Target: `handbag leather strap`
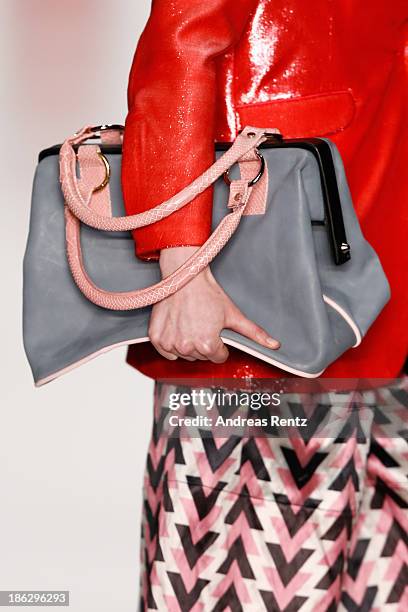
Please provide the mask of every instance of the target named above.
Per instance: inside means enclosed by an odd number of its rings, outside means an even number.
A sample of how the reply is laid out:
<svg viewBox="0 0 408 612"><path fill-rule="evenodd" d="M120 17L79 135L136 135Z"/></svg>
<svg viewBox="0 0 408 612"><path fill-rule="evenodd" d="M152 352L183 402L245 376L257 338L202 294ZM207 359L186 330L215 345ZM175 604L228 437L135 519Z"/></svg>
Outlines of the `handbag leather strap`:
<svg viewBox="0 0 408 612"><path fill-rule="evenodd" d="M149 225L166 217L183 207L217 180L224 172L267 139L264 129L247 127L239 134L230 148L205 172L177 194L168 200L147 211L138 214L120 217L109 217L98 214L89 208L89 202L84 199L80 191L76 174L76 156L73 145L82 143L92 135L91 127L87 126L77 134L65 141L60 150L60 176L61 186L67 205L75 216L84 223L97 229L108 231L127 231ZM280 133L276 130L268 130L268 133Z"/></svg>
<svg viewBox="0 0 408 612"><path fill-rule="evenodd" d="M185 285L208 265L226 244L236 230L247 205L252 189L247 179L231 180L228 204L231 212L225 216L209 238L182 266L153 286L133 291L123 292L110 292L96 286L87 274L83 260L80 239L80 221L99 230L112 231L127 231L152 224L168 216L185 205L207 188L235 163L254 159L257 146L267 139L265 131L258 128L246 127L239 135L231 146L208 170L173 197L149 210L139 214L121 217L112 217L99 214L89 206L95 185L79 185L76 173L76 158L74 146L83 142L90 137L92 128L88 126L64 142L60 152L60 174L61 186L65 200L67 255L69 265L74 281L86 298L95 304L104 308L114 310L132 310L156 303L171 295ZM276 129L267 133L279 133Z"/></svg>

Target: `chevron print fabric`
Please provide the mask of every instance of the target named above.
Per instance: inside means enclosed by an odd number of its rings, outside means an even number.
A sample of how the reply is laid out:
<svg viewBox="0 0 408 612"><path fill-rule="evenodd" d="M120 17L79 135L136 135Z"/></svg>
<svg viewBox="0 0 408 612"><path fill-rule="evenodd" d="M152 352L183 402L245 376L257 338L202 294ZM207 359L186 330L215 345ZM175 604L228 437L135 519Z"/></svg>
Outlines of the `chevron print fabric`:
<svg viewBox="0 0 408 612"><path fill-rule="evenodd" d="M227 438L169 436L165 426L169 410L169 394L179 389L174 385L155 383L154 423L145 472L142 541L141 610L171 612L284 612L333 612L337 610L351 612L406 612L408 608L408 499L407 476L408 467L407 384L401 380L396 386L359 393L363 401L361 410L342 426L341 436L323 438L298 436L293 438L231 436ZM293 396L286 399L322 411L334 395ZM365 425L361 428L358 416L365 411ZM354 402L351 391L343 400Z"/></svg>

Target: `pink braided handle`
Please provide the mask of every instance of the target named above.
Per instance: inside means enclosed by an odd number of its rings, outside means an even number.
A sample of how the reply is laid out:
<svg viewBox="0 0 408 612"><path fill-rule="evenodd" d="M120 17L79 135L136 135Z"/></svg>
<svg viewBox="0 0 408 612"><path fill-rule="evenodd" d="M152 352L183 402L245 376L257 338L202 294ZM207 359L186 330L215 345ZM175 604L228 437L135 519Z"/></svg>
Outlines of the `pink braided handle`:
<svg viewBox="0 0 408 612"><path fill-rule="evenodd" d="M85 128L75 137L66 141L60 155L61 183L66 202L65 208L67 251L68 262L74 280L80 290L88 300L101 307L113 310L132 310L156 303L171 295L185 285L208 265L226 244L234 233L244 212L252 190L245 179L231 181L228 207L233 210L223 219L203 246L189 259L173 273L152 286L130 292L110 292L97 287L88 276L84 266L80 241L80 221L99 229L114 231L122 231L144 226L166 217L186 204L211 184L234 163L254 152L257 145L265 140L265 131L253 128L246 128L238 137L230 149L196 180L171 199L146 212L126 217L109 217L95 213L89 206L93 188L88 185L86 191L78 185L75 166L76 160L72 145L81 142L89 137L89 128Z"/></svg>

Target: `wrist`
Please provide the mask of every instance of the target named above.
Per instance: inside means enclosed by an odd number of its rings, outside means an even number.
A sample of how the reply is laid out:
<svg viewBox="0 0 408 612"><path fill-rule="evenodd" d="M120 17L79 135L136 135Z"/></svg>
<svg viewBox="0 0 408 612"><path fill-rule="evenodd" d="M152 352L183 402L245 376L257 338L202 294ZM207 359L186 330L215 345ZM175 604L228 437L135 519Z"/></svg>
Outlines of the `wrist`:
<svg viewBox="0 0 408 612"><path fill-rule="evenodd" d="M200 247L198 246L183 246L179 247L173 247L160 250L159 263L161 272L163 277L166 277L177 269L195 253Z"/></svg>

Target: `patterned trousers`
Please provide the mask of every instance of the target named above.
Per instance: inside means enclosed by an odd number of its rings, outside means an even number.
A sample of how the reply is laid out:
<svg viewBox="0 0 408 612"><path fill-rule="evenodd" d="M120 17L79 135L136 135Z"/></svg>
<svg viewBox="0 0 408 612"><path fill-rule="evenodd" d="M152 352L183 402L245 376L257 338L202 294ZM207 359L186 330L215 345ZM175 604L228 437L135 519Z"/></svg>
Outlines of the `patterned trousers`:
<svg viewBox="0 0 408 612"><path fill-rule="evenodd" d="M154 422L145 475L142 540L141 610L178 611L280 612L391 611L406 612L408 608L408 498L407 475L408 466L407 387L405 380L387 388L348 394L284 395L285 405L322 418L339 401L350 408L335 435L280 436L262 435L231 435L221 438L210 435L180 436L168 429L170 395L181 390L174 385L155 383Z"/></svg>

